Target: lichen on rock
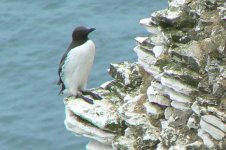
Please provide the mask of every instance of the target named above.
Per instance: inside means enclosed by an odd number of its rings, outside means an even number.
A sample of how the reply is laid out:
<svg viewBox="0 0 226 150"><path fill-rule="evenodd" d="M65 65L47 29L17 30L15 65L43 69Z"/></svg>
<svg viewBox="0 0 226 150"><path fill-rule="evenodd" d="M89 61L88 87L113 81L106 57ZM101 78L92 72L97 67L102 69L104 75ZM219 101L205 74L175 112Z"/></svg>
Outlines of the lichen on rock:
<svg viewBox="0 0 226 150"><path fill-rule="evenodd" d="M172 149L176 150L187 149L226 149L226 39L226 4L225 0L169 0L169 8L155 12L150 17L141 20L140 24L146 28L149 34L135 38L137 45L134 49L138 57L138 61L135 63L124 62L116 64L111 64L108 72L114 79L103 84L100 87L92 90L99 94L104 98L100 101L94 101L93 105L88 104L81 99L65 98L66 112L65 124L67 129L78 135L88 137L94 140L89 145L87 149L91 149L92 145L98 145L103 144L102 147L115 149L138 150L158 149L159 150Z"/></svg>

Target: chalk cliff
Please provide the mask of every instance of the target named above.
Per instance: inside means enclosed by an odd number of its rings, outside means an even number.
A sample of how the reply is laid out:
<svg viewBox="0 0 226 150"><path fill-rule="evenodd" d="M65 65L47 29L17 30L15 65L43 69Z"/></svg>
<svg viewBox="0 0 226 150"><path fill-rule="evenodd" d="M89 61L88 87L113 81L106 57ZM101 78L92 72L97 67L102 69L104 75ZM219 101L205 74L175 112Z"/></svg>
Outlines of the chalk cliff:
<svg viewBox="0 0 226 150"><path fill-rule="evenodd" d="M169 6L167 9L154 12L149 18L142 19L139 23L147 29L147 35L134 38L138 45L134 48L139 60L135 63L124 62L117 64L111 64L108 72L114 79L103 84L98 88L92 90L99 94L104 98L100 101L96 100L92 106L83 100L68 97L64 99L66 114L65 125L67 129L76 135L88 137L92 140L87 146L87 150L106 150L110 149L143 150L155 149L160 150L174 150L197 149L201 150L212 149L226 149L226 38L226 0L169 0Z"/></svg>

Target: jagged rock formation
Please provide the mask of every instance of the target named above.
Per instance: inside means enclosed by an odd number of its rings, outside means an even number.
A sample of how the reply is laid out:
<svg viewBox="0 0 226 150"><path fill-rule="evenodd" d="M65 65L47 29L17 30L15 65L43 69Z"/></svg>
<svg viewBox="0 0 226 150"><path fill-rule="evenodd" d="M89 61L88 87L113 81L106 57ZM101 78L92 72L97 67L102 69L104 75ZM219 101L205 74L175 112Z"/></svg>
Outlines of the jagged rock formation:
<svg viewBox="0 0 226 150"><path fill-rule="evenodd" d="M122 62L124 63L110 65L109 74L115 79L105 83L99 88L93 90L104 98L100 101L95 101L95 105L90 105L80 99L65 98L66 112L65 126L75 134L94 139L87 145L87 149L116 149L139 150L146 150L153 149L164 150L168 149L172 150L195 149L203 150L208 149L226 149L226 43L226 4L225 0L169 0L169 8L155 12L148 18L143 19L139 22L151 33L148 36L135 38L137 45L134 49L138 57L138 62L134 63Z"/></svg>

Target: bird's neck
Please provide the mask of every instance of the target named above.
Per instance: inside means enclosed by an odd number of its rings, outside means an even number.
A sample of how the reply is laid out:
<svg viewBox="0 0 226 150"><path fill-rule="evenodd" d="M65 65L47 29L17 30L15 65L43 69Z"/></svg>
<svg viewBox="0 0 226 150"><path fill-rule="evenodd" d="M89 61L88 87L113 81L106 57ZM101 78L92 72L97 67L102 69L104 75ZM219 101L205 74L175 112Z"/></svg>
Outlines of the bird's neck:
<svg viewBox="0 0 226 150"><path fill-rule="evenodd" d="M83 44L87 41L89 40L87 39L85 40L75 40L77 41L72 40L71 45L70 43L69 49L71 49L75 47L79 46Z"/></svg>
<svg viewBox="0 0 226 150"><path fill-rule="evenodd" d="M78 40L74 41L73 39L72 43L73 43L77 46L81 45L88 41L89 39L88 38L84 40Z"/></svg>

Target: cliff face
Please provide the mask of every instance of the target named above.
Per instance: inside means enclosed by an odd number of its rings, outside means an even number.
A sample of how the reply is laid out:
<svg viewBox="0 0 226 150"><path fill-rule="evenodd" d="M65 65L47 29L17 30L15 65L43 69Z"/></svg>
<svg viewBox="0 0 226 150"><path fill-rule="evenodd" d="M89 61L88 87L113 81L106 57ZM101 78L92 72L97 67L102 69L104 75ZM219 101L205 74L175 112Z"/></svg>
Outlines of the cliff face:
<svg viewBox="0 0 226 150"><path fill-rule="evenodd" d="M65 98L66 114L65 125L67 129L78 135L88 137L93 140L87 145L87 149L96 149L100 150L115 149L141 150L154 149L162 150L169 149L176 149L180 150L185 149L226 149L226 39L226 4L225 0L169 0L169 8L155 12L148 18L142 19L139 23L146 28L149 33L145 36L135 38L137 45L134 49L138 57L138 62L133 64L126 62L110 65L109 74L115 79L105 83L100 87L92 90L102 96L104 100L96 101L93 106L80 99Z"/></svg>

